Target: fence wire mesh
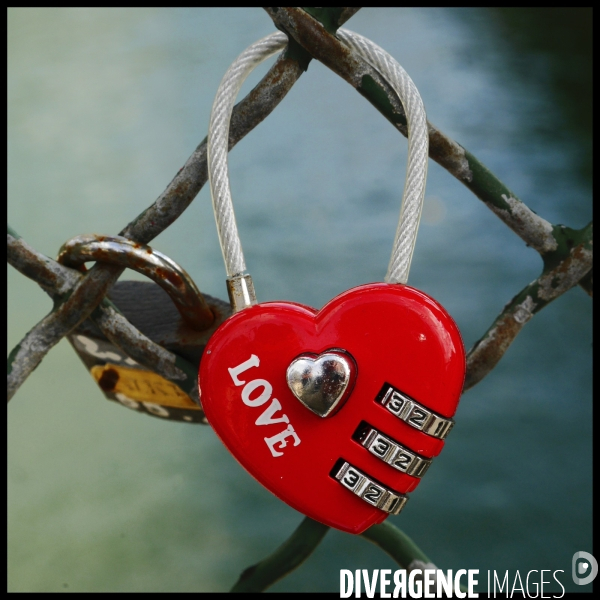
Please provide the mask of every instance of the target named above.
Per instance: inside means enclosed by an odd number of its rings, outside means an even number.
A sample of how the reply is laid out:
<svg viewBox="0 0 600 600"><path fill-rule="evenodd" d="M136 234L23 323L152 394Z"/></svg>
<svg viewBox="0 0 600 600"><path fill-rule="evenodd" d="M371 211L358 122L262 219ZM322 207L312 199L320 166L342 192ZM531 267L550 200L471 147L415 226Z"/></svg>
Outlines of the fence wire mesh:
<svg viewBox="0 0 600 600"><path fill-rule="evenodd" d="M429 123L430 157L471 192L530 248L542 257L543 267L539 276L513 295L469 350L465 391L479 383L494 369L522 329L539 311L561 295L578 286L592 296L592 222L578 230L549 222L530 208L470 151ZM98 261L87 273L64 266L42 254L9 226L7 251L9 264L41 287L54 302L51 312L30 329L8 356L8 401L12 398L52 348L87 319L92 319L110 341L129 355L170 380L187 380L191 395L196 386L194 369L184 367L173 353L152 341L139 331L107 300L106 295L123 272L123 267ZM373 67L335 35L336 29L353 16L358 9L349 7L313 9L267 7L266 11L277 28L287 34L290 40L288 48L234 110L230 135L230 150L275 110L306 70L313 59L319 61L347 82L377 109L401 134L407 135L403 107L388 84ZM119 231L118 235L139 244L148 244L180 218L207 181L205 139L197 147L166 188L151 205ZM327 529L307 519L273 555L243 573L234 590L247 591L264 589L298 566L319 544ZM401 532L390 524L374 527L365 537L381 546L405 569L415 560L428 562L427 557Z"/></svg>

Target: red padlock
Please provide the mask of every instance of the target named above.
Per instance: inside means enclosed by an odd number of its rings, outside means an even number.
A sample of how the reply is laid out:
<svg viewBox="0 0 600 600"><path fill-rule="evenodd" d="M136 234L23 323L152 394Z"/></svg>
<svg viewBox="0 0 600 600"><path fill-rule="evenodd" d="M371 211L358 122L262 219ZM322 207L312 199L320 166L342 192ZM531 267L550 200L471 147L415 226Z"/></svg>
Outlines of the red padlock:
<svg viewBox="0 0 600 600"><path fill-rule="evenodd" d="M228 128L233 102L244 79L255 65L286 45L286 35L274 34L249 47L231 66L222 81L214 103L209 130L209 171L216 218L228 276L228 287L235 314L220 326L206 346L199 373L201 401L209 423L239 462L268 489L291 506L314 519L347 532L358 533L400 511L435 457L441 451L461 394L465 371L465 353L458 327L439 303L420 291L406 285L424 194L428 153L426 116L414 84L394 59L370 41L342 29L337 36L364 55L389 81L405 107L409 132L409 153L407 179L398 229L386 282L359 286L337 296L320 310L292 302L256 303L252 281L246 270L232 207L227 170Z"/></svg>

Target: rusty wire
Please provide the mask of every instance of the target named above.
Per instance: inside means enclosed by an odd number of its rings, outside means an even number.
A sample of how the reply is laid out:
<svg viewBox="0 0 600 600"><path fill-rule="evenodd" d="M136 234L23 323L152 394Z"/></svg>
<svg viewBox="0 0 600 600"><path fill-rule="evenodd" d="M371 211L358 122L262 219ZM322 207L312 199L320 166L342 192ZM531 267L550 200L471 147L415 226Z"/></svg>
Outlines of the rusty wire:
<svg viewBox="0 0 600 600"><path fill-rule="evenodd" d="M265 7L277 27L290 35L309 53L353 86L380 110L380 106L372 95L368 96L365 81L371 80L384 94L395 117L393 123L404 136L408 135L404 109L396 93L378 71L357 52L345 44L302 9L291 7ZM556 248L556 243L552 235L552 225L529 208L498 181L502 187L497 204L486 201L487 206L528 245L542 253ZM475 178L472 163L477 163L479 168L485 167L456 142L428 122L430 139L429 155L461 182L467 184L480 198L487 197L489 191L483 188L482 178ZM496 179L488 170L488 177ZM507 197L502 204L502 193ZM390 114L384 113L389 119Z"/></svg>
<svg viewBox="0 0 600 600"><path fill-rule="evenodd" d="M124 270L123 267L105 264L96 264L70 291L68 296L59 298L56 307L34 327L12 351L8 360L7 394L9 401L25 380L39 364L48 351L73 329L89 316ZM120 232L121 236L137 242L146 244L175 221L189 205L207 180L206 153L206 140L202 141L182 168L155 202ZM304 70L297 60L281 56L257 85L234 109L229 141L230 149L269 114L284 97Z"/></svg>
<svg viewBox="0 0 600 600"><path fill-rule="evenodd" d="M103 263L117 264L137 271L154 281L170 295L182 317L191 328L198 330L206 330L215 320L215 316L190 276L174 261L165 255L147 245L134 242L121 236L102 236L95 234L85 234L70 239L61 246L57 259L60 264L76 268L89 261L99 261Z"/></svg>
<svg viewBox="0 0 600 600"><path fill-rule="evenodd" d="M406 136L407 132L403 108L394 91L375 69L357 53L342 43L318 21L301 9L266 7L267 11L277 27L290 35L306 51L308 59L291 58L284 53L257 86L236 106L232 118L229 142L230 149L275 108L302 73L311 57L317 58L346 80L370 101ZM578 283L591 295L592 291L592 256L591 225L572 236L575 241L566 251L561 246L558 228L535 213L520 200L479 161L460 145L429 124L430 156L473 191L487 206L529 246L538 251L543 258L554 255L554 265L514 298L520 298L528 290L537 290L550 275L560 272L563 283L551 290L546 299L538 299L531 315ZM54 310L30 331L9 357L8 395L9 399L42 359L49 349L90 314L121 274L123 268L98 264L67 293L60 295ZM119 233L124 237L140 243L147 243L176 220L188 206L207 180L205 139L156 201ZM528 319L519 323L513 299L502 311L488 330L469 352L465 390L473 386L492 370ZM45 277L51 281L54 273L45 256L36 263L32 254L26 262L24 249L20 260L28 264L27 269L34 271L41 286ZM357 10L349 8L341 10L337 26L347 20ZM373 85L385 93L386 105L372 90Z"/></svg>
<svg viewBox="0 0 600 600"><path fill-rule="evenodd" d="M13 396L25 380L40 363L49 350L90 315L122 273L123 267L97 263L71 292L68 298L59 300L53 311L32 328L10 354L8 360L8 401ZM119 235L136 242L146 244L174 222L190 204L207 180L206 143L204 139L157 200L124 228ZM308 60L301 60L284 52L257 85L235 108L232 115L229 142L229 150L265 118L282 100L306 68ZM340 9L337 26L342 24L359 9L349 7Z"/></svg>
<svg viewBox="0 0 600 600"><path fill-rule="evenodd" d="M145 336L126 319L110 301L104 298L90 316L108 340L140 364L170 380L179 383L190 380L185 390L199 404L197 389L195 384L194 367L190 364L188 369L182 359ZM52 298L55 302L59 302L71 292L84 278L84 274L65 266L41 254L9 228L7 243L7 254L8 262L21 273L39 284Z"/></svg>
<svg viewBox="0 0 600 600"><path fill-rule="evenodd" d="M429 123L429 156L464 184L515 233L529 246L539 253L545 264L542 274L506 305L489 329L468 353L465 391L483 379L495 366L530 317L551 301L578 284L592 296L592 224L578 231L570 230L565 237L565 227L552 224L534 212L473 155ZM290 36L312 56L320 61L349 83L378 109L404 136L408 135L405 113L396 93L380 73L357 52L345 44L316 19L302 9L291 7L265 7L275 25ZM528 296L533 304L528 318L520 322L522 310L514 299L525 301Z"/></svg>
<svg viewBox="0 0 600 600"><path fill-rule="evenodd" d="M593 227L591 223L585 228L586 234L584 240L572 249L566 258L560 262L553 268L544 271L538 278L523 289L507 304L488 330L467 354L467 371L463 392L469 389L481 381L496 365L526 323L538 312L549 303L579 283L584 276L590 271L593 260L592 245L591 241Z"/></svg>
<svg viewBox="0 0 600 600"><path fill-rule="evenodd" d="M430 157L466 186L529 246L536 250L544 261L544 269L541 275L517 294L502 310L489 329L468 353L465 391L482 380L495 366L527 321L547 304L578 284L592 295L592 223L578 232L552 224L535 213L513 194L503 183L469 152L429 123ZM104 296L123 271L120 266L98 264L86 275L65 267L37 252L8 228L8 260L11 265L44 288L56 303L55 309L31 330L10 355L8 383L9 399L38 364L51 347L90 315L109 340L141 364L171 380L184 379L190 376L175 365L179 357L151 341L133 327ZM272 8L267 6L267 11L277 27L291 36L295 52L282 55L256 87L236 107L232 117L229 141L230 149L273 110L292 87L314 56L347 81L364 96L403 134L407 134L404 110L393 90L375 69L334 36L334 31L359 9L351 7L339 8L337 22L328 24L326 19L318 16L323 9ZM204 139L156 201L119 233L122 237L146 245L181 215L207 181L206 144ZM271 568L265 576L264 588L296 566L297 554L292 552L291 563L283 562L275 574ZM244 572L245 585L254 585L259 570ZM317 542L323 537L319 529Z"/></svg>

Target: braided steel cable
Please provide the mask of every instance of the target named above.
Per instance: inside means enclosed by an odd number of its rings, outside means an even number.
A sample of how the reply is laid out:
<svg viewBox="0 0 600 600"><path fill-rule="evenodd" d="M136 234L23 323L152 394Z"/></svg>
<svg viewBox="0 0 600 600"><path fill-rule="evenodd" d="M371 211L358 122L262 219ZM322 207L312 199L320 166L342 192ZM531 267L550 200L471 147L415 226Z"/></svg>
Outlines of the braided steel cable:
<svg viewBox="0 0 600 600"><path fill-rule="evenodd" d="M420 220L424 198L428 164L429 142L426 114L421 97L413 81L395 59L372 41L356 33L341 28L337 33L340 40L363 56L370 64L380 72L398 95L405 111L408 130L408 151L406 177L400 215L392 252L385 281L392 283L403 283L407 282Z"/></svg>
<svg viewBox="0 0 600 600"><path fill-rule="evenodd" d="M428 134L426 116L422 101L414 83L393 57L371 41L349 30L339 29L336 33L340 39L363 57L386 78L398 95L406 114L409 141L406 180L404 188L399 222L387 274L385 280L391 283L406 283L409 271L422 209L427 171L428 149ZM228 143L230 119L236 97L245 79L257 65L283 48L287 45L287 35L278 32L270 35L251 45L233 62L220 83L213 105L210 120L208 138L208 167L211 193L219 237L228 277L241 275L246 269L243 253L235 219L228 176Z"/></svg>
<svg viewBox="0 0 600 600"><path fill-rule="evenodd" d="M228 172L228 148L230 120L236 98L243 83L252 70L259 64L274 54L286 47L288 38L285 34L277 32L254 43L238 56L226 72L219 86L213 105L210 120L207 147L207 160L211 193L220 242L228 277L243 273L246 269L243 253L235 219L231 196Z"/></svg>

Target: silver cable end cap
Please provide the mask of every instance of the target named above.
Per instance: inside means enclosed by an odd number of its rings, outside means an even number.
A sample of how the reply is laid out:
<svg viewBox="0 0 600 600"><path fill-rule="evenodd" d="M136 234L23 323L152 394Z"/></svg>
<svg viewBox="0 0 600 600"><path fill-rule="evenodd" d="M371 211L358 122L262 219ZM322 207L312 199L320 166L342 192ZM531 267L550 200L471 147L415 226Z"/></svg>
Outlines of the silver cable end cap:
<svg viewBox="0 0 600 600"><path fill-rule="evenodd" d="M257 303L252 277L248 274L239 274L228 278L226 281L229 298L233 309L234 314L250 306L258 304Z"/></svg>

